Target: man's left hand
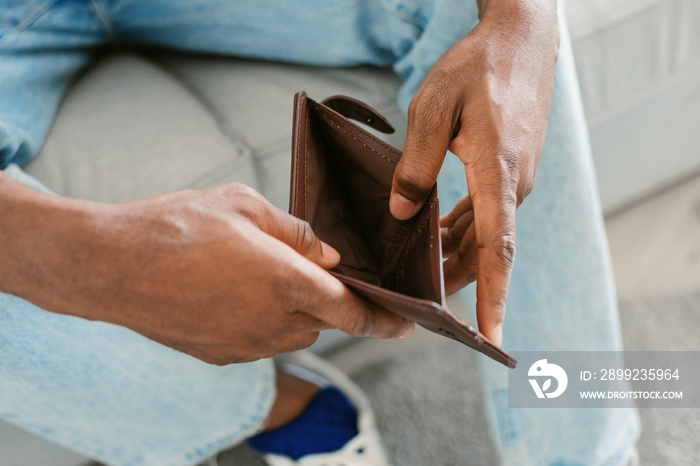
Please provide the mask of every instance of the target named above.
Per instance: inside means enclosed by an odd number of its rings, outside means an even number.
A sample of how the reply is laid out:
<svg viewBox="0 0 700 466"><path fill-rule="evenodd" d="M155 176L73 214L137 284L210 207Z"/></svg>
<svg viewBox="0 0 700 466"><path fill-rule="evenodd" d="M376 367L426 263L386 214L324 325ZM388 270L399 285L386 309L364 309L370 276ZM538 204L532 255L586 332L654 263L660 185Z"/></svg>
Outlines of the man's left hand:
<svg viewBox="0 0 700 466"><path fill-rule="evenodd" d="M515 210L533 188L535 173L544 144L559 41L556 8L554 0L532 0L480 1L481 22L467 35L448 50L432 68L411 102L408 113L408 132L402 159L395 173L390 206L392 214L399 219L407 219L416 214L434 185L448 149L459 157L465 166L469 192L452 211L442 218L446 288L449 295L477 279L477 320L480 331L500 346L507 292L515 254Z"/></svg>

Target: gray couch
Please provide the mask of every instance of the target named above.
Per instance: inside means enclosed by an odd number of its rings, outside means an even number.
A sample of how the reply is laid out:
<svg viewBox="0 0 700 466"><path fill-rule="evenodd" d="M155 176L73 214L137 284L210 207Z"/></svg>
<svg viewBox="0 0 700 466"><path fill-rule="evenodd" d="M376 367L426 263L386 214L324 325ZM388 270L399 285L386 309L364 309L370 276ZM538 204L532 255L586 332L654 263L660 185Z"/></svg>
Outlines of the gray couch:
<svg viewBox="0 0 700 466"><path fill-rule="evenodd" d="M341 92L366 101L388 117L399 130L389 141L400 148L405 136L405 122L394 102L399 81L387 70L365 68L325 69L208 57L122 52L105 55L74 87L63 104L55 124L40 156L25 169L60 194L109 202L122 202L176 189L207 187L234 180L246 182L285 210L287 203L293 93L302 89L318 99ZM570 0L567 8L604 209L609 213L700 169L700 2L693 0ZM84 459L0 422L0 465L76 465Z"/></svg>

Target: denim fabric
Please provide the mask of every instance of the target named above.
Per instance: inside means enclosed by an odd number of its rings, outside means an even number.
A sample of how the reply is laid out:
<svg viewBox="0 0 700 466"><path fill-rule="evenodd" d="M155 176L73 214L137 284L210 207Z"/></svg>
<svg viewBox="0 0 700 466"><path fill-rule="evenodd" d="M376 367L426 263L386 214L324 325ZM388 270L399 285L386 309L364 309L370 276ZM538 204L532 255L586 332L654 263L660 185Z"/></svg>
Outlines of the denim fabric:
<svg viewBox="0 0 700 466"><path fill-rule="evenodd" d="M503 338L503 348L516 351L557 350L618 350L622 348L618 310L607 241L597 191L588 137L567 28L563 27L546 141L536 176L535 189L519 208L516 218L516 241L518 250L509 290ZM617 465L637 439L641 430L638 415L633 409L515 409L507 408L507 369L480 356L481 377L486 396L486 407L495 438L500 444L505 464L590 465ZM439 180L441 206L451 207L466 189L463 164L456 157L448 155ZM469 286L461 292L473 310L476 301L475 287ZM560 14L560 24L565 25L565 18Z"/></svg>
<svg viewBox="0 0 700 466"><path fill-rule="evenodd" d="M0 166L27 161L42 144L61 96L95 46L110 41L138 42L189 50L329 66L364 64L391 65L404 82L397 98L404 111L426 73L441 54L478 22L475 2L459 0L339 0L292 2L269 0L160 0L58 0L0 2ZM48 313L16 297L0 294L0 416L77 451L111 464L189 464L250 434L262 421L273 397L273 368L269 361L221 368L209 366L116 326ZM512 350L551 350L618 349L621 345L615 294L585 125L566 27L562 27L562 40L547 138L534 191L518 211L517 235L518 255L513 273L504 332L504 348ZM618 465L639 435L639 421L635 410L519 410L507 408L506 369L484 358L480 362L488 415L505 464ZM442 207L448 209L467 191L463 165L449 153L439 180ZM462 292L473 303L473 286Z"/></svg>
<svg viewBox="0 0 700 466"><path fill-rule="evenodd" d="M221 367L210 365L149 340L123 327L47 312L16 296L0 292L0 417L84 455L113 465L188 465L197 463L257 432L267 416L275 397L274 368L271 360ZM13 163L3 171L10 177L30 187L52 194L50 190Z"/></svg>

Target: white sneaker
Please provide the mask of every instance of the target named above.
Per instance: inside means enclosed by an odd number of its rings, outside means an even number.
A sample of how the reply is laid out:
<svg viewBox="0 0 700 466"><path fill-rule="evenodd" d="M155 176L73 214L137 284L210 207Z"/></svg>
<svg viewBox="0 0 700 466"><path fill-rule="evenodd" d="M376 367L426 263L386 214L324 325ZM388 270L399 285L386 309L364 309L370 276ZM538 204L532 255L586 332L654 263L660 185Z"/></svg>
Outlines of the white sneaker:
<svg viewBox="0 0 700 466"><path fill-rule="evenodd" d="M303 351L276 357L277 362L288 372L294 375L298 375L297 367L316 375L325 380L345 394L356 409L358 414L358 434L353 438L342 448L333 452L306 455L296 460L289 457L270 453L263 454L263 458L269 466L389 466L375 422L374 415L368 399L362 391L348 376L328 362L308 351Z"/></svg>

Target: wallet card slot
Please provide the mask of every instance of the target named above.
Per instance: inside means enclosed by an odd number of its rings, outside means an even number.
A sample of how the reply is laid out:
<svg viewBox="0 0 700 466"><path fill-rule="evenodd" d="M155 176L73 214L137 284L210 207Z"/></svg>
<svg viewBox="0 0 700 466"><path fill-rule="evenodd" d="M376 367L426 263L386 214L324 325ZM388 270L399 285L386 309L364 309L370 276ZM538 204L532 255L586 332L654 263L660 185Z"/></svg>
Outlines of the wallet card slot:
<svg viewBox="0 0 700 466"><path fill-rule="evenodd" d="M417 223L400 255L393 277L396 290L407 295L442 303L442 293L434 285L434 281L424 279L423 276L409 273L414 270L432 270L433 268L430 263L430 255L413 254L415 250L430 248L432 241L430 230L430 218L429 213L432 206L428 204L434 202L429 200L417 216Z"/></svg>

